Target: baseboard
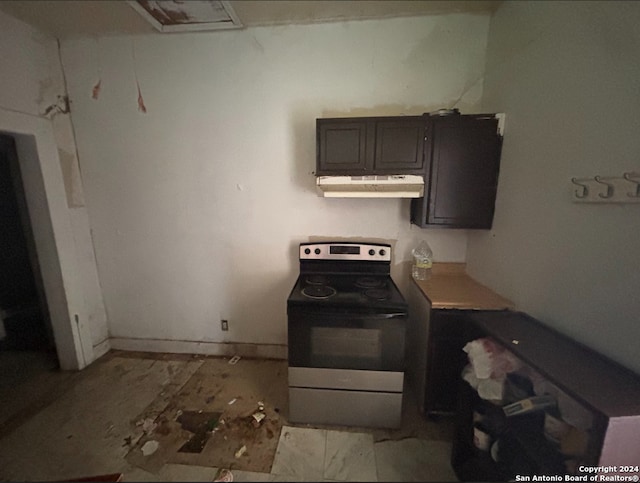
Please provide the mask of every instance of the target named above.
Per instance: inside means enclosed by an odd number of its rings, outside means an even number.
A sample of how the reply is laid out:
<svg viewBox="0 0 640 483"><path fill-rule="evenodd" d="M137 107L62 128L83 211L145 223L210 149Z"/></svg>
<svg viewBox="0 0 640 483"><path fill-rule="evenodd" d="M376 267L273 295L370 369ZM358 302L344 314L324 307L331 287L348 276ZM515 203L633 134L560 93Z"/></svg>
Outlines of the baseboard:
<svg viewBox="0 0 640 483"><path fill-rule="evenodd" d="M274 344L233 343L181 341L154 339L142 339L113 337L109 339L110 347L117 350L148 352L183 353L222 356L232 356L237 355L243 357L273 359L287 359L288 354L286 345Z"/></svg>
<svg viewBox="0 0 640 483"><path fill-rule="evenodd" d="M110 339L108 338L93 346L94 356L95 359L97 359L108 352L111 348Z"/></svg>

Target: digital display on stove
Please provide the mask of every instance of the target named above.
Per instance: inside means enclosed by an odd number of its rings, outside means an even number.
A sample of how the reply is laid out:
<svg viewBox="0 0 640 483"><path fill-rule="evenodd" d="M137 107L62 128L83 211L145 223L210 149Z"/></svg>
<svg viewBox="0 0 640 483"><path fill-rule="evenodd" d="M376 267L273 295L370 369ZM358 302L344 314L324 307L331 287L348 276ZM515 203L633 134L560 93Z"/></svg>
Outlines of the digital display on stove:
<svg viewBox="0 0 640 483"><path fill-rule="evenodd" d="M330 254L338 254L359 255L360 253L360 246L345 246L331 245L330 248Z"/></svg>

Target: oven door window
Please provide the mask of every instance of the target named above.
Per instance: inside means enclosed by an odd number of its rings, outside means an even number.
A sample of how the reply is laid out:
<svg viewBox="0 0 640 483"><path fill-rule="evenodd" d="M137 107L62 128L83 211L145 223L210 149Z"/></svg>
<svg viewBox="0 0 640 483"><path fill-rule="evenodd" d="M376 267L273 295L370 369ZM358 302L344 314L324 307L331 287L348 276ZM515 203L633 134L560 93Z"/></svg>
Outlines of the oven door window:
<svg viewBox="0 0 640 483"><path fill-rule="evenodd" d="M293 316L289 315L289 366L303 367L397 371L404 371L405 343L405 330L406 316L402 314L394 315L377 315L349 316L330 314L320 314Z"/></svg>
<svg viewBox="0 0 640 483"><path fill-rule="evenodd" d="M334 367L337 363L340 367L355 366L362 366L373 367L378 365L382 358L382 344L381 337L382 331L378 329L367 329L316 327L311 327L310 342L311 347L310 362L314 367Z"/></svg>

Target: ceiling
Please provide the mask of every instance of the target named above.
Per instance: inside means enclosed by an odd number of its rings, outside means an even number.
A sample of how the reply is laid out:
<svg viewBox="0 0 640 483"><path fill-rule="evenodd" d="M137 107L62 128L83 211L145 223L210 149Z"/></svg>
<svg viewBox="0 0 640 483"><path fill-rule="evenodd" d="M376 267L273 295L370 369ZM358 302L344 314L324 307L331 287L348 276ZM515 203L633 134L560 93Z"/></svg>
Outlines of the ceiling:
<svg viewBox="0 0 640 483"><path fill-rule="evenodd" d="M454 13L492 13L501 2L488 0L462 0L446 1L424 0L318 0L314 1L298 0L229 0L228 4L232 7L244 27L268 25L300 24L350 20L447 14ZM5 0L0 2L0 10L58 38L128 34L161 34L124 0L98 0L94 1L78 0ZM176 0L177 5L183 0Z"/></svg>

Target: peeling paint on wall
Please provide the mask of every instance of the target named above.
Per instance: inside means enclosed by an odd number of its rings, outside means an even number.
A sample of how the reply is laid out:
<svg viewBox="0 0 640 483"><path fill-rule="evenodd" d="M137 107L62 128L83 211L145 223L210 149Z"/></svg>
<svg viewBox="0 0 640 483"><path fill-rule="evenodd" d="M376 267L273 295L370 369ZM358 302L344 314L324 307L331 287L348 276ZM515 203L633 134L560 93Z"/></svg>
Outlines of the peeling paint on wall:
<svg viewBox="0 0 640 483"><path fill-rule="evenodd" d="M135 43L132 40L131 46L132 50L132 54L133 72L136 85L137 89L137 97L138 111L147 114L147 109L144 102L141 91L138 77L136 67Z"/></svg>
<svg viewBox="0 0 640 483"><path fill-rule="evenodd" d="M144 99L143 99L138 81L136 81L137 90L138 94L138 110L144 113L148 113L146 107L144 103Z"/></svg>
<svg viewBox="0 0 640 483"><path fill-rule="evenodd" d="M36 104L41 108L46 105L51 104L55 96L53 92L54 86L54 80L50 77L46 78L38 81L38 94L35 100Z"/></svg>
<svg viewBox="0 0 640 483"><path fill-rule="evenodd" d="M101 87L101 79L99 79L92 89L92 99L97 100L99 96Z"/></svg>
<svg viewBox="0 0 640 483"><path fill-rule="evenodd" d="M94 85L92 89L92 99L97 100L99 97L101 89L102 74L101 71L100 46L99 41L100 40L96 39L96 49L95 47L96 55L96 73L97 81Z"/></svg>

